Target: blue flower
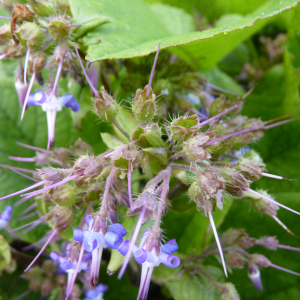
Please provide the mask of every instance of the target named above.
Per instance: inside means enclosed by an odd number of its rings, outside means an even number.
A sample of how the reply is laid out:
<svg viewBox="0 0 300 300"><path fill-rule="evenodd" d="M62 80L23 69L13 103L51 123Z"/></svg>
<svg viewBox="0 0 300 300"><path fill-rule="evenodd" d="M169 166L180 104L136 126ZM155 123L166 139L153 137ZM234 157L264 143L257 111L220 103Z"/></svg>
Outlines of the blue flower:
<svg viewBox="0 0 300 300"><path fill-rule="evenodd" d="M67 94L59 98L54 95L52 97L46 94L42 90L37 90L37 94L30 94L27 105L31 106L35 106L40 105L47 115L48 131L48 149L54 145L54 139L55 125L56 113L62 110L62 107L67 107L71 109L75 112L79 111L80 106L72 94Z"/></svg>
<svg viewBox="0 0 300 300"><path fill-rule="evenodd" d="M13 210L11 206L7 206L1 214L0 212L0 228L5 228L7 225L11 218L11 214Z"/></svg>
<svg viewBox="0 0 300 300"><path fill-rule="evenodd" d="M91 289L89 290L85 293L86 297L82 300L103 300L103 295L108 289L107 285L101 284L98 285L94 288L96 289Z"/></svg>

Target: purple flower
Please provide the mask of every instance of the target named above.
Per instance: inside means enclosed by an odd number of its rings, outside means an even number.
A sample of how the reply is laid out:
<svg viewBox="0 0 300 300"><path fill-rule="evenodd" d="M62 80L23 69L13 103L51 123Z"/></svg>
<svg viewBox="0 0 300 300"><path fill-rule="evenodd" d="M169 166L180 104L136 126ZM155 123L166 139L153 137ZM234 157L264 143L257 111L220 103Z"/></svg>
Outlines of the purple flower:
<svg viewBox="0 0 300 300"><path fill-rule="evenodd" d="M0 228L4 228L8 225L8 221L9 222L11 218L11 214L13 210L11 206L7 206L1 214L0 212Z"/></svg>
<svg viewBox="0 0 300 300"><path fill-rule="evenodd" d="M138 264L142 264L142 270L138 300L145 300L147 297L152 274L154 267L158 266L162 263L168 267L174 268L180 266L180 259L176 256L171 254L178 250L178 246L175 239L170 240L165 244L161 244L161 234L156 234L151 228L147 228L144 232L140 247L134 245L132 250L134 257ZM129 247L129 240L126 240L119 246L118 250L122 255L126 255Z"/></svg>
<svg viewBox="0 0 300 300"><path fill-rule="evenodd" d="M86 291L85 295L86 297L82 300L103 300L103 295L108 289L107 285L102 284L98 284L94 289L89 289L91 290Z"/></svg>
<svg viewBox="0 0 300 300"><path fill-rule="evenodd" d="M86 230L78 228L75 228L73 237L75 241L83 242L84 247L86 251L91 252L97 248L104 248L109 247L112 249L117 249L123 242L123 238L127 233L126 229L120 224L116 223L108 226L108 230L104 235L100 232L91 232L91 228L94 221L90 215L86 217L86 222L89 227L89 230Z"/></svg>
<svg viewBox="0 0 300 300"><path fill-rule="evenodd" d="M47 115L48 131L48 149L54 145L54 139L55 125L56 113L62 110L62 107L66 107L70 108L75 112L79 111L80 106L72 94L67 94L63 96L58 98L54 94L53 96L45 94L42 90L37 90L37 94L30 94L27 105L34 106L40 105Z"/></svg>

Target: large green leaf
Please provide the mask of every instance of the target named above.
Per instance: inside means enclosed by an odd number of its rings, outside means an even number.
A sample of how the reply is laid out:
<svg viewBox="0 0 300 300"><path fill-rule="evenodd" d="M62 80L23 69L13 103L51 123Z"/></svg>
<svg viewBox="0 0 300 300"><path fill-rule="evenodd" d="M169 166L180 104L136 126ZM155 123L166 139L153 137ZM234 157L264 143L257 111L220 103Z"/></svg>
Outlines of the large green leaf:
<svg viewBox="0 0 300 300"><path fill-rule="evenodd" d="M83 3L79 0L70 0L71 6L74 16L87 15L93 13L98 13L110 16L114 19L113 23L103 25L89 34L84 38L84 42L88 47L86 58L91 61L110 58L127 58L146 55L156 51L158 43L160 40L162 49L173 47L172 51L185 60L190 62L194 62L194 65L203 68L209 68L214 65L217 61L233 49L242 41L246 39L263 26L270 21L270 17L274 16L285 10L290 8L298 3L298 1L292 0L273 0L261 6L253 12L245 16L239 15L225 15L218 22L215 28L206 30L199 32L183 32L189 28L185 24L186 17L183 13L176 13L177 18L168 18L162 22L161 17L161 13L156 14L148 5L139 0L132 0L124 2L120 0L111 2L107 0L100 3L96 0L88 0ZM166 27L167 21L171 23ZM171 8L173 13L175 8Z"/></svg>

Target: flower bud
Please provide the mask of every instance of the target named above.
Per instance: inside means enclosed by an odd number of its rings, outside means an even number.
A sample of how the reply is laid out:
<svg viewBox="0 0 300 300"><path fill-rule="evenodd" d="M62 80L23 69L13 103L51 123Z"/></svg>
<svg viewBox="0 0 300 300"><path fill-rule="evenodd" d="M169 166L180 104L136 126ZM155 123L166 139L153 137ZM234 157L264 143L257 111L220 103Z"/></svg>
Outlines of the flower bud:
<svg viewBox="0 0 300 300"><path fill-rule="evenodd" d="M36 51L32 53L31 53L29 58L28 65L28 70L29 74L31 74L35 71L37 73L41 73L44 68L46 63L47 57L46 53L45 53L42 51Z"/></svg>
<svg viewBox="0 0 300 300"><path fill-rule="evenodd" d="M144 134L147 140L150 144L151 146L159 148L166 148L168 147L161 137L162 135L160 127L156 124L152 124L151 126L144 129Z"/></svg>
<svg viewBox="0 0 300 300"><path fill-rule="evenodd" d="M153 227L154 228L152 228L143 234L143 236L142 241L140 246L145 250L150 253L154 250L157 256L159 256L161 252L162 234L161 230L159 227L158 229Z"/></svg>
<svg viewBox="0 0 300 300"><path fill-rule="evenodd" d="M71 65L73 60L72 53L70 49L66 43L62 43L56 47L53 54L53 60L56 65L58 65L61 60L63 61L63 70L68 71Z"/></svg>
<svg viewBox="0 0 300 300"><path fill-rule="evenodd" d="M257 265L250 263L249 262L248 269L248 276L252 282L255 287L256 288L261 291L263 290L263 287L261 281L260 275L260 271Z"/></svg>
<svg viewBox="0 0 300 300"><path fill-rule="evenodd" d="M198 128L191 128L194 126L198 124L199 124L198 118L197 115L193 115L188 117L184 117L182 116L176 119L174 119L169 127L170 133L172 138L180 143L187 140L188 138L197 132Z"/></svg>
<svg viewBox="0 0 300 300"><path fill-rule="evenodd" d="M132 216L142 211L143 207L146 206L146 211L143 220L143 224L147 222L151 216L152 220L156 218L156 211L157 207L156 200L156 195L151 193L146 190L144 190L133 204L133 208L128 210L127 215Z"/></svg>
<svg viewBox="0 0 300 300"><path fill-rule="evenodd" d="M266 257L260 254L251 254L249 258L249 263L251 263L257 265L259 267L269 267L271 263Z"/></svg>
<svg viewBox="0 0 300 300"><path fill-rule="evenodd" d="M70 150L66 148L56 148L52 151L53 153L53 154L59 161L63 162L70 161L72 159L74 159L74 156Z"/></svg>
<svg viewBox="0 0 300 300"><path fill-rule="evenodd" d="M250 237L249 236L245 231L244 229L236 229L230 228L230 229L223 233L222 238L221 236L221 241L226 244L232 246L236 246L240 247L244 249L252 247L255 243L255 239Z"/></svg>
<svg viewBox="0 0 300 300"><path fill-rule="evenodd" d="M263 244L263 246L272 250L277 250L277 246L279 242L278 241L275 236L264 236L257 240L258 244L261 243Z"/></svg>
<svg viewBox="0 0 300 300"><path fill-rule="evenodd" d="M234 169L229 168L225 168L227 169L224 169L220 172L223 178L225 179L226 183L226 191L230 193L233 196L239 197L243 197L244 195L243 191L245 188L249 188L249 185L250 181L244 178L239 172Z"/></svg>
<svg viewBox="0 0 300 300"><path fill-rule="evenodd" d="M42 45L43 37L43 33L40 27L36 23L30 22L25 22L15 31L18 37L18 39L24 46L32 48L40 48Z"/></svg>
<svg viewBox="0 0 300 300"><path fill-rule="evenodd" d="M105 90L103 86L101 88L101 92L99 96L101 98L92 98L92 100L94 104L96 114L100 117L101 120L110 120L114 119L117 114L117 104L113 97L108 94Z"/></svg>
<svg viewBox="0 0 300 300"><path fill-rule="evenodd" d="M244 266L245 262L245 258L238 252L234 251L229 251L231 252L226 253L225 258L227 263L230 268L238 268L242 269Z"/></svg>
<svg viewBox="0 0 300 300"><path fill-rule="evenodd" d="M11 32L11 28L9 24L6 24L0 27L0 43L1 47L2 45L6 45L12 38Z"/></svg>
<svg viewBox="0 0 300 300"><path fill-rule="evenodd" d="M237 106L236 109L233 110L229 112L226 116L232 116L238 114L241 110L243 106L243 99L239 98L235 99L236 100L229 99L225 99L225 96L223 95L219 97L212 102L209 108L209 116L212 117L235 105Z"/></svg>
<svg viewBox="0 0 300 300"><path fill-rule="evenodd" d="M155 94L153 93L151 88L150 91L149 97L147 100L146 97L148 86L147 84L144 89L145 90L138 89L136 92L136 96L132 101L132 111L137 119L142 122L147 122L151 121L156 114Z"/></svg>
<svg viewBox="0 0 300 300"><path fill-rule="evenodd" d="M125 188L122 183L118 180L115 179L111 186L114 191L116 200L122 205L128 207L130 206L129 201L129 196L128 192L126 192Z"/></svg>
<svg viewBox="0 0 300 300"><path fill-rule="evenodd" d="M51 168L53 169L45 169L39 170L39 174L40 176L43 180L51 182L51 184L57 183L61 181L65 178L65 176L69 175L69 171L66 169L57 169Z"/></svg>
<svg viewBox="0 0 300 300"><path fill-rule="evenodd" d="M50 1L44 0L28 0L28 2L34 11L36 13L40 16L44 17L48 17L52 15L53 13L54 8L54 4Z"/></svg>
<svg viewBox="0 0 300 300"><path fill-rule="evenodd" d="M280 208L276 204L259 197L259 196L253 194L248 192L244 192L245 196L250 199L251 206L257 211L262 214L266 214L272 216L276 216L277 212L277 210ZM269 195L266 191L262 190L258 190L258 194L259 193L269 198L273 199L273 197Z"/></svg>
<svg viewBox="0 0 300 300"><path fill-rule="evenodd" d="M73 168L77 171L81 171L84 170L84 175L85 175L89 178L94 178L100 175L104 167L105 160L102 157L96 156L97 157L79 158L76 162Z"/></svg>
<svg viewBox="0 0 300 300"><path fill-rule="evenodd" d="M237 170L241 172L244 176L246 178L250 180L258 180L262 175L262 168L265 168L265 164L260 163L256 163L256 162L246 158L242 158L238 160L237 165Z"/></svg>
<svg viewBox="0 0 300 300"><path fill-rule="evenodd" d="M80 138L78 138L75 143L74 146L74 150L76 154L76 155L80 156L82 155L86 155L88 153L93 153L93 149L90 145L85 142Z"/></svg>
<svg viewBox="0 0 300 300"><path fill-rule="evenodd" d="M56 275L57 271L57 262L56 264L53 260L49 259L44 261L41 269L43 273L47 274L48 276L52 276Z"/></svg>
<svg viewBox="0 0 300 300"><path fill-rule="evenodd" d="M49 278L46 278L41 287L42 295L49 295L52 291L54 289L54 285L53 281Z"/></svg>
<svg viewBox="0 0 300 300"><path fill-rule="evenodd" d="M228 282L224 283L221 283L219 289L221 295L221 299L224 300L240 300L240 297L235 287L232 283Z"/></svg>
<svg viewBox="0 0 300 300"><path fill-rule="evenodd" d="M47 218L47 220L51 220L54 224L55 228L58 229L59 232L62 232L66 230L72 224L73 220L73 215L71 210L67 208L60 206L56 206L48 213Z"/></svg>
<svg viewBox="0 0 300 300"><path fill-rule="evenodd" d="M167 165L169 162L170 156L171 158L171 153L169 149L163 148L156 148L152 147L154 148L144 148L143 151L147 153L152 157L156 159L159 163L163 165Z"/></svg>
<svg viewBox="0 0 300 300"><path fill-rule="evenodd" d="M50 22L48 26L49 32L54 38L59 39L65 38L69 35L70 31L70 28L65 27L68 26L70 24L69 20L67 20L62 17L56 17Z"/></svg>
<svg viewBox="0 0 300 300"><path fill-rule="evenodd" d="M214 137L214 131L209 131L211 132L201 133L194 137L189 138L185 143L184 141L183 150L189 159L193 161L198 161L205 160L211 158L211 156L207 151L202 148L202 144L203 145Z"/></svg>
<svg viewBox="0 0 300 300"><path fill-rule="evenodd" d="M66 184L65 184L56 188L50 196L50 197L53 201L54 202L61 206L71 206L75 204L76 204L77 196L75 188L73 186Z"/></svg>

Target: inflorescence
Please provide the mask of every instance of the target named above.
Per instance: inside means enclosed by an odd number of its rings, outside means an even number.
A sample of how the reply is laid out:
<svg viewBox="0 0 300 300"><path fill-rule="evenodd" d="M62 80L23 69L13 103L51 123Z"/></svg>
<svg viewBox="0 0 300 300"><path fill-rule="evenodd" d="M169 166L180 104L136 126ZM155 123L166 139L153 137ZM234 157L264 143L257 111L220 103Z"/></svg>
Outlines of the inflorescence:
<svg viewBox="0 0 300 300"><path fill-rule="evenodd" d="M255 287L262 291L260 268L271 267L299 275L274 264L261 254L250 254L245 250L255 245L260 245L274 249L279 247L299 251L299 249L279 244L275 237L250 238L243 229L230 229L219 238L212 214L218 209L223 210L224 197L230 196L242 199L249 199L254 210L270 216L289 233L294 234L275 216L280 207L300 215L300 213L281 204L265 191L251 189L250 184L264 176L279 179L285 178L267 173L266 167L259 155L246 145L261 138L266 130L293 120L287 120L274 123L240 115L245 97L234 96L207 83L196 73L186 75L186 81L180 83L189 91L193 91L202 102L201 110L197 110L192 103L191 94L181 95L179 91L169 89L162 83L154 85L156 91L170 99L166 106L170 105L173 96L181 100L180 115L168 120L152 88L153 76L159 50L156 55L149 82L144 89L138 89L129 110L124 109L103 87L99 90L96 83L98 74L85 71L76 43L87 31L85 27L91 24L73 24L71 15L67 6L59 2L45 4L41 1L28 1L29 5L17 4L12 11L12 27L5 25L1 30L2 59L15 58L21 59L17 71L16 87L24 113L27 106L40 105L47 114L48 126L48 150L19 143L19 145L36 151L35 157L9 157L13 160L35 163L38 169L32 170L2 165L34 181L33 185L0 199L6 199L20 194L22 198L15 206L30 199L34 200L25 213L38 214L40 218L13 230L25 228L27 232L42 223L48 223L51 229L42 240L44 244L36 257L28 267L24 276L30 283L30 290L41 290L42 295L47 295L55 283L63 287L66 298L80 297L80 291L75 282L77 278L87 286L83 272L87 273L90 289L86 288L86 299L101 299L108 287L98 282L103 250L116 251L124 257L123 264L108 272L111 274L121 267L118 277L122 277L132 256L141 267L141 276L138 300L147 299L153 269L163 263L168 268L188 269L196 262L201 262L209 255L219 255L226 278L228 269L241 268L247 263L248 274ZM75 112L80 109L80 105L71 94L59 95L57 88L59 78L68 74L80 84L84 84L82 72L89 83L95 112L101 120L110 121L118 134L106 152L98 155L91 154L91 147L80 139L70 148L53 148L56 112L67 106ZM162 220L170 205L169 194L171 179L175 179L196 205L201 214L209 220L216 241L197 256L174 256L178 248L175 238L163 243ZM42 268L33 265L47 246L59 237L63 240L61 253L52 252ZM147 175L149 180L139 187L137 197L132 194L132 175L141 172ZM45 67L50 71L44 90L31 95L34 80L43 83L42 71ZM137 215L135 228L126 228L121 224L125 217L119 213L121 205L127 210L127 218ZM13 210L9 205L1 215L0 226L7 228ZM124 115L124 110L135 125L132 129L122 127L117 118ZM101 17L94 27L112 21L107 17ZM74 228L73 237L64 238L64 233L70 228ZM225 284L215 282L222 294ZM144 223L148 228L141 234L140 230ZM43 210L37 207L37 203L44 203ZM234 289L233 285L226 284L227 288ZM31 80L27 81L27 74L31 74ZM25 55L24 69L21 60ZM40 279L38 283L34 279L37 275ZM31 173L33 177L22 173Z"/></svg>

